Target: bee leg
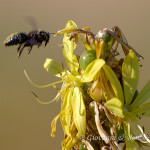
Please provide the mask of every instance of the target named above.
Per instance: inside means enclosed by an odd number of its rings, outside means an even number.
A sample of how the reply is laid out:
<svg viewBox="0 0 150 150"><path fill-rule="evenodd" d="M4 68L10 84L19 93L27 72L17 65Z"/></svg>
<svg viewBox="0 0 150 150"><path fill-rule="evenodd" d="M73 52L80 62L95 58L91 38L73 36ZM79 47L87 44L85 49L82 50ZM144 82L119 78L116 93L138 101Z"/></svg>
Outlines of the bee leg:
<svg viewBox="0 0 150 150"><path fill-rule="evenodd" d="M27 47L31 46L31 45L30 41L26 41L22 48L21 47L21 51L19 47L18 55L18 59L20 57L24 48ZM31 47L31 49L32 49L32 48ZM30 49L30 51L31 51L31 50Z"/></svg>
<svg viewBox="0 0 150 150"><path fill-rule="evenodd" d="M42 45L40 44L42 43L38 44L38 48Z"/></svg>
<svg viewBox="0 0 150 150"><path fill-rule="evenodd" d="M32 49L33 45L32 41L28 40L29 41L26 41L23 47L24 48L25 47L29 47L28 52L29 55Z"/></svg>
<svg viewBox="0 0 150 150"><path fill-rule="evenodd" d="M17 49L17 53L18 53L20 49L22 44L21 43Z"/></svg>
<svg viewBox="0 0 150 150"><path fill-rule="evenodd" d="M29 55L32 49L33 45L32 44L28 50L28 53Z"/></svg>
<svg viewBox="0 0 150 150"><path fill-rule="evenodd" d="M49 41L46 41L45 44L45 48L46 46Z"/></svg>
<svg viewBox="0 0 150 150"><path fill-rule="evenodd" d="M18 58L20 57L24 48L26 47L24 43L23 47L21 48L21 50L19 49L19 51L17 51L17 54L18 54ZM21 47L21 46L20 47Z"/></svg>

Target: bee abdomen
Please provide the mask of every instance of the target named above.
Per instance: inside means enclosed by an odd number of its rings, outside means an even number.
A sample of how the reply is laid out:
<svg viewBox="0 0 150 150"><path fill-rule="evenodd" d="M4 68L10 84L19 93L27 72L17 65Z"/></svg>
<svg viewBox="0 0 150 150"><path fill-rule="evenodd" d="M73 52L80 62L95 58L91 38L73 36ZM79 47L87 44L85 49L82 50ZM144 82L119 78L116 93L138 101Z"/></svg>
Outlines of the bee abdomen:
<svg viewBox="0 0 150 150"><path fill-rule="evenodd" d="M27 39L28 41L28 37L26 33L19 32L15 32L17 33L14 33L7 37L5 41L4 40L4 45L7 46L15 45L24 43Z"/></svg>

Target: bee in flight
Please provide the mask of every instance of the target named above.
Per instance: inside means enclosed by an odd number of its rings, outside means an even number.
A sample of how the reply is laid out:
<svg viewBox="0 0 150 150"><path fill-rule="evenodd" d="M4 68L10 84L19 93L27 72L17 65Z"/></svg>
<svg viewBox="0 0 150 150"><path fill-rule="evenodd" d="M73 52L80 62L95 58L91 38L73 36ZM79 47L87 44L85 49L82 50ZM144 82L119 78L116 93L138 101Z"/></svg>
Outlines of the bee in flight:
<svg viewBox="0 0 150 150"><path fill-rule="evenodd" d="M25 47L29 47L28 51L28 55L31 51L33 46L36 45L38 46L38 48L41 46L42 42L45 42L45 47L49 41L50 37L50 34L55 34L53 33L46 32L42 30L35 30L33 31L32 31L27 34L23 32L18 32L14 33L7 37L5 41L4 40L4 45L7 46L19 45L17 49L18 59L21 56L22 52Z"/></svg>

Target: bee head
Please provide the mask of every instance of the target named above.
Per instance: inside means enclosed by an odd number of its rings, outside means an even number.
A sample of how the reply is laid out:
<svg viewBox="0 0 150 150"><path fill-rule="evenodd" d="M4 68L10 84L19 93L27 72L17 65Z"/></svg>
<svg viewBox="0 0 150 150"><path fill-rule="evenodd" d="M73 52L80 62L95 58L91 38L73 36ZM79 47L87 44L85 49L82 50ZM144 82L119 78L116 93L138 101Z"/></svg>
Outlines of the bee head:
<svg viewBox="0 0 150 150"><path fill-rule="evenodd" d="M45 41L45 47L49 41L50 37L49 33L44 31L40 31L38 38L42 41Z"/></svg>
<svg viewBox="0 0 150 150"><path fill-rule="evenodd" d="M50 37L48 32L42 31L40 31L39 35L39 39L41 39L43 41L48 41Z"/></svg>

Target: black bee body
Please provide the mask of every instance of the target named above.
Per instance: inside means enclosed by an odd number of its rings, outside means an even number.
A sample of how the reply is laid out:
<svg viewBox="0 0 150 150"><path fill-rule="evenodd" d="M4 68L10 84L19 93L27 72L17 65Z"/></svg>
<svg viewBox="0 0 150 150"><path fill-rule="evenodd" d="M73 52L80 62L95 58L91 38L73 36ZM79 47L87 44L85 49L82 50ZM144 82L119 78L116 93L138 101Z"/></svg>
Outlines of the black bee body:
<svg viewBox="0 0 150 150"><path fill-rule="evenodd" d="M28 35L25 33L21 32L18 32L14 33L7 37L7 38L4 43L6 47L7 46L11 46L14 45L21 44L28 40Z"/></svg>
<svg viewBox="0 0 150 150"><path fill-rule="evenodd" d="M25 47L29 47L28 52L29 50L28 55L31 52L33 45L37 45L39 48L43 41L45 42L45 47L49 41L50 37L50 34L54 34L52 33L51 33L39 30L35 30L28 33L28 34L21 32L17 32L8 36L6 40L4 41L4 45L7 46L19 45L18 49L17 50L18 57L20 57L20 56L22 52ZM22 45L22 49L21 47Z"/></svg>

